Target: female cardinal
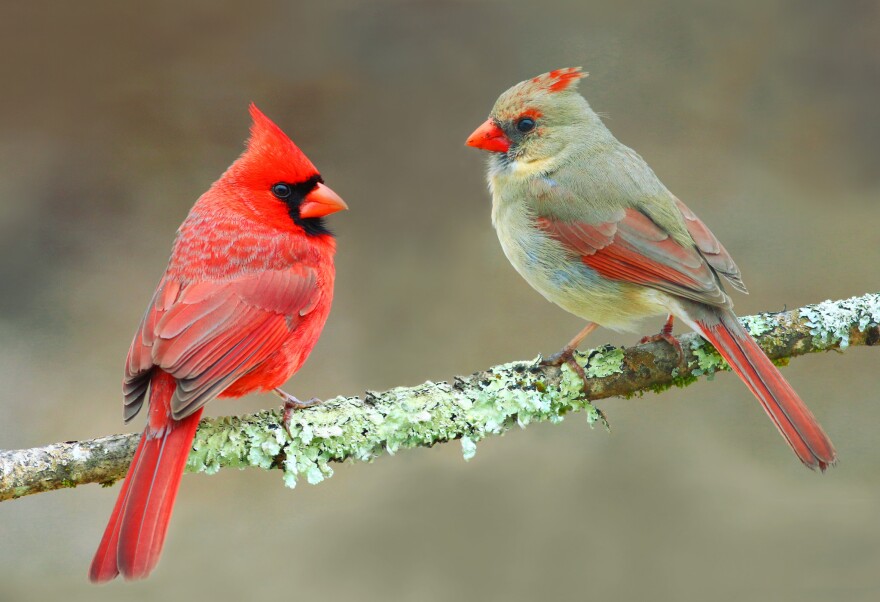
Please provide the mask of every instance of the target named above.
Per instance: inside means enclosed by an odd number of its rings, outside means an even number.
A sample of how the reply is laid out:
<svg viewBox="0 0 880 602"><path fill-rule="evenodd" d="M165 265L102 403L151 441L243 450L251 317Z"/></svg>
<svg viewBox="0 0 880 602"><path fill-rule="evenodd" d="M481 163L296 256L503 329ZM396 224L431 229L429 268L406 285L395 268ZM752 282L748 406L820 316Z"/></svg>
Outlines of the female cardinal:
<svg viewBox="0 0 880 602"><path fill-rule="evenodd" d="M599 324L620 331L633 330L643 317L668 314L669 318L659 337L678 345L671 335L673 316L678 317L712 343L761 403L775 425L805 466L822 470L836 461L836 452L813 415L736 318L721 282L722 276L734 288L746 293L738 268L722 245L697 216L667 189L639 155L616 140L576 89L577 81L587 75L577 67L552 71L515 85L498 98L489 117L467 140L468 145L492 152L487 173L493 200L492 219L506 256L528 283L553 303L590 322L552 361L569 361L579 342Z"/></svg>
<svg viewBox="0 0 880 602"><path fill-rule="evenodd" d="M123 385L125 422L136 416L149 393L149 418L104 535L93 560L89 577L94 582L106 582L121 573L127 579L145 578L158 562L180 481L204 404L216 397L239 397L255 391L274 391L287 401L287 409L308 405L278 389L303 364L318 339L330 311L333 293L335 240L322 219L348 206L327 186L313 164L275 124L251 104L252 129L246 150L195 204L178 231L169 263L129 349Z"/></svg>

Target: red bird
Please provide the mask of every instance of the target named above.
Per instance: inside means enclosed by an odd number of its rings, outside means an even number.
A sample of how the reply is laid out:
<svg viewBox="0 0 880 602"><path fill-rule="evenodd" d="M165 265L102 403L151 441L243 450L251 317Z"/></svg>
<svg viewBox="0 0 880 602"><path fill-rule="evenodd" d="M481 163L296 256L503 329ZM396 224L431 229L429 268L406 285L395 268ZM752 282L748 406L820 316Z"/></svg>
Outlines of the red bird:
<svg viewBox="0 0 880 602"><path fill-rule="evenodd" d="M489 181L493 199L492 219L504 252L517 271L546 298L589 323L550 363L571 362L573 350L598 324L618 330L634 330L641 319L656 315L670 316L661 334L647 339L661 338L682 349L671 333L674 315L711 342L760 402L773 423L805 466L822 470L836 462L834 447L808 408L737 319L722 281L745 293L739 269L719 241L699 218L664 186L639 154L617 141L575 87L586 74L578 68L554 70L515 85L499 97L488 118L468 139L466 144L490 152Z"/></svg>
<svg viewBox="0 0 880 602"><path fill-rule="evenodd" d="M185 464L204 405L216 397L238 397L257 391L274 391L286 400L287 408L308 406L318 401L301 402L278 388L302 366L318 339L330 311L333 294L335 241L322 218L348 207L326 184L313 164L273 122L251 104L252 129L246 150L195 204L178 231L168 265L129 349L123 385L125 422L137 415L149 393L149 418L101 542L92 563L89 576L92 582L106 582L121 574L127 579L146 578L158 562Z"/></svg>

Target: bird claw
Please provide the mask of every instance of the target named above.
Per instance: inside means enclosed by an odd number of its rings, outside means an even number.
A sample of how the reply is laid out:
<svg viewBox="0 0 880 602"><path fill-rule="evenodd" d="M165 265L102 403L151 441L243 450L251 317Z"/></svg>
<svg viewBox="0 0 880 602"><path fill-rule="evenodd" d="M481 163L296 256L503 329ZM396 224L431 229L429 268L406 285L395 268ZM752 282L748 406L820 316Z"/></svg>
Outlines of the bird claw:
<svg viewBox="0 0 880 602"><path fill-rule="evenodd" d="M583 391L586 396L589 392L588 385L588 379L583 367L578 363L574 357L574 349L566 345L561 351L539 361L539 365L544 366L551 366L560 367L565 363L583 380Z"/></svg>
<svg viewBox="0 0 880 602"><path fill-rule="evenodd" d="M274 393L284 400L283 411L283 425L289 436L293 438L290 428L292 417L293 410L299 410L315 406L324 402L317 398L312 398L306 401L302 401L294 396L279 389L274 389Z"/></svg>
<svg viewBox="0 0 880 602"><path fill-rule="evenodd" d="M574 372L580 376L583 382L583 390L585 394L588 393L588 385L587 377L583 368L574 358L574 348L567 346L558 352L542 360L538 363L542 366L551 366L560 367L566 363Z"/></svg>
<svg viewBox="0 0 880 602"><path fill-rule="evenodd" d="M679 365L685 365L685 355L683 349L679 340L670 333L661 332L657 334L643 337L639 343L644 344L654 342L665 341L674 348L677 353Z"/></svg>
<svg viewBox="0 0 880 602"><path fill-rule="evenodd" d="M574 357L574 349L567 346L560 351L540 360L538 365L545 366L554 366L558 367L565 363L573 361Z"/></svg>
<svg viewBox="0 0 880 602"><path fill-rule="evenodd" d="M589 383L584 367L577 362L574 356L575 349L571 346L567 346L558 352L546 358L541 359L537 364L544 367L549 366L561 367L564 363L581 378L582 384L582 392L585 398L589 399L590 390ZM610 432L610 424L604 412L600 409L591 403L604 427ZM592 357L592 353L588 358L587 364Z"/></svg>
<svg viewBox="0 0 880 602"><path fill-rule="evenodd" d="M673 334L674 316L669 315L668 319L658 334L643 337L640 341L641 344L656 342L663 340L673 347L677 352L679 360L679 366L685 365L685 355L679 340Z"/></svg>

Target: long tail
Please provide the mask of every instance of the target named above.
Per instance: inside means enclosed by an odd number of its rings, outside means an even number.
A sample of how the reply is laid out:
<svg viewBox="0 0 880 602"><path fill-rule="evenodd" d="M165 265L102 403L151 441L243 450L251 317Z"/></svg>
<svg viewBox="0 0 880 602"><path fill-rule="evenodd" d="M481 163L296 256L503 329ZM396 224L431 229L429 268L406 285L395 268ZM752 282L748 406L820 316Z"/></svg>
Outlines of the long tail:
<svg viewBox="0 0 880 602"><path fill-rule="evenodd" d="M157 563L162 549L178 488L201 414L200 410L180 421L170 418L170 402L176 383L171 375L157 369L151 384L149 421L136 451L103 537L91 565L89 577L92 582L103 582L111 580L121 573L127 579L139 579L148 576Z"/></svg>
<svg viewBox="0 0 880 602"><path fill-rule="evenodd" d="M811 469L824 470L836 462L836 452L831 442L811 412L731 311L693 304L688 304L687 314L680 317L712 343L757 398L772 421L802 462Z"/></svg>

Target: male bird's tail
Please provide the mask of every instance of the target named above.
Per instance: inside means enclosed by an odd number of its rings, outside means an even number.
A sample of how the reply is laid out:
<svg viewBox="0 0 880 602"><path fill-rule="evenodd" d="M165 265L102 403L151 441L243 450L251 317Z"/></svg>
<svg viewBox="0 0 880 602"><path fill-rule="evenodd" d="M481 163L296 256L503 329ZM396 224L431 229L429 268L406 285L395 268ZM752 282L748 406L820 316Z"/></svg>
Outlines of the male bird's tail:
<svg viewBox="0 0 880 602"><path fill-rule="evenodd" d="M163 545L177 492L202 409L179 421L171 419L170 401L177 383L171 375L156 368L151 384L149 420L136 451L103 537L91 565L89 577L92 582L103 582L111 580L121 573L127 579L146 578L157 564Z"/></svg>
<svg viewBox="0 0 880 602"><path fill-rule="evenodd" d="M687 314L681 317L714 346L760 402L772 421L802 462L811 469L824 470L836 462L836 452L831 442L808 408L731 311L694 304L687 304Z"/></svg>

